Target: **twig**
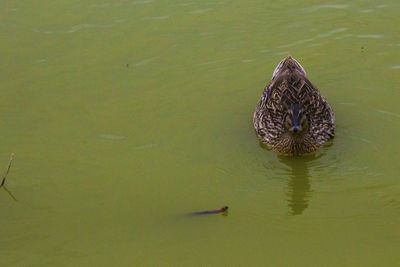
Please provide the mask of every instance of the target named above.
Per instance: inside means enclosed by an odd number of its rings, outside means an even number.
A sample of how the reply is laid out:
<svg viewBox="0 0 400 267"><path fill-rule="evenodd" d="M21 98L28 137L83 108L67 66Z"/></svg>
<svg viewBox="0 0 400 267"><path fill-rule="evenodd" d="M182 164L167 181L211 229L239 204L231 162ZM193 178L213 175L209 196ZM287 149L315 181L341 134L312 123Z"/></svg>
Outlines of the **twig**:
<svg viewBox="0 0 400 267"><path fill-rule="evenodd" d="M8 167L6 172L4 176L0 185L0 189L4 184L10 169L12 162L14 158L14 153L12 153L10 157L10 159Z"/></svg>

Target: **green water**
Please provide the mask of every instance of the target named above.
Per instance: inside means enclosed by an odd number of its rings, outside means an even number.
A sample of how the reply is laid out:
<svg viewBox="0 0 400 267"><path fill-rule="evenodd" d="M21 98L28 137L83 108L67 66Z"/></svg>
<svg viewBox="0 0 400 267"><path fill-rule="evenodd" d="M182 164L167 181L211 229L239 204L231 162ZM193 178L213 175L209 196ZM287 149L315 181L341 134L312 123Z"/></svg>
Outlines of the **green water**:
<svg viewBox="0 0 400 267"><path fill-rule="evenodd" d="M400 260L400 152L400 84L400 2L393 0L381 1L291 1L109 0L11 1L0 2L0 124L1 130L0 173L6 170L10 153L16 154L5 188L0 188L0 266L300 266L395 266ZM337 134L332 146L322 148L313 156L301 158L282 157L261 147L252 128L252 114L263 89L279 61L289 53L303 65L310 79L326 97L336 114ZM187 217L186 213L218 208L224 204L230 207L228 216L214 215Z"/></svg>

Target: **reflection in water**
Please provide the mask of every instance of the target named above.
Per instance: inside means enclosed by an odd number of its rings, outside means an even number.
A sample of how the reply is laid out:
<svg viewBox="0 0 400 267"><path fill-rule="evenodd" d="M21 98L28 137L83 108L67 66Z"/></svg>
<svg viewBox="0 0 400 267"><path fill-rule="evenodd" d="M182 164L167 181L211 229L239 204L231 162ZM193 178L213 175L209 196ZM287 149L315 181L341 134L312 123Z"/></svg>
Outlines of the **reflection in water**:
<svg viewBox="0 0 400 267"><path fill-rule="evenodd" d="M15 197L11 192L11 191L8 190L6 186L3 186L3 188L9 195L14 201L18 202L18 201Z"/></svg>
<svg viewBox="0 0 400 267"><path fill-rule="evenodd" d="M290 157L278 156L279 160L290 168L289 178L288 183L288 197L289 195L288 204L289 208L291 209L290 214L294 215L298 215L302 214L304 210L308 207L311 196L311 186L310 181L309 166L310 162L316 159L321 156L295 157Z"/></svg>

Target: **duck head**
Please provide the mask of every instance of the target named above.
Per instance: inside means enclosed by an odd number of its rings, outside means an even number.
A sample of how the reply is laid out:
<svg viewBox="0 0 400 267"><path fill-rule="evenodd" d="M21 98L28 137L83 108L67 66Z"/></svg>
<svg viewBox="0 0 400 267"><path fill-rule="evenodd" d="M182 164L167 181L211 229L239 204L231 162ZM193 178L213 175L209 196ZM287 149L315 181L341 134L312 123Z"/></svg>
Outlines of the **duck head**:
<svg viewBox="0 0 400 267"><path fill-rule="evenodd" d="M287 130L291 135L296 136L302 136L308 129L308 120L305 114L304 113L302 106L299 104L294 104L289 108L287 113L285 117L284 125Z"/></svg>

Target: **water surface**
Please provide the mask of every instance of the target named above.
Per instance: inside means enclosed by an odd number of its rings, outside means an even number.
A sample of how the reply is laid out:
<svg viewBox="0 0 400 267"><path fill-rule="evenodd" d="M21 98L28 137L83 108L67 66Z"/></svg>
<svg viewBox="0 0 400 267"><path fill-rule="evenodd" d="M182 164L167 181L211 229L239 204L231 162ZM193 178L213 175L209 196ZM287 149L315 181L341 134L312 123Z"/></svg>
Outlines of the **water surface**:
<svg viewBox="0 0 400 267"><path fill-rule="evenodd" d="M0 192L0 266L102 266L165 265L202 266L206 265L313 266L393 266L400 261L400 218L399 151L400 119L399 94L400 57L399 2L394 0L341 2L297 1L192 1L126 0L40 1L1 1L0 6L0 81L1 93L0 118L1 133L0 168L6 169L10 153L16 154L6 185ZM311 80L328 100L336 114L337 134L333 143L309 157L297 158L282 157L261 147L252 128L252 114L263 89L279 61L289 54L301 62ZM183 216L191 212L216 209L224 205L229 205L229 215Z"/></svg>

